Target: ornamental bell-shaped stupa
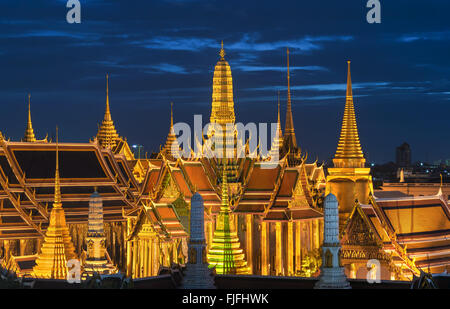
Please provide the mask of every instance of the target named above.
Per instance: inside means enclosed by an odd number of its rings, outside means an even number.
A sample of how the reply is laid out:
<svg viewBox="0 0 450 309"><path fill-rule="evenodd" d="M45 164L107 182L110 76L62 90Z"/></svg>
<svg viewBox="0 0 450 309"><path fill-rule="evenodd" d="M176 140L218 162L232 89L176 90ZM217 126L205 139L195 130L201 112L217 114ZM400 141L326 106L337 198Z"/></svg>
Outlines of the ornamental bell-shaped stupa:
<svg viewBox="0 0 450 309"><path fill-rule="evenodd" d="M102 199L99 193L96 190L91 196L89 202L88 225L88 230L86 239L87 245L87 256L84 267L84 273L89 276L95 273L100 274L110 274L116 271L114 267L108 263L106 256L106 236L104 231L103 210L103 204Z"/></svg>
<svg viewBox="0 0 450 309"><path fill-rule="evenodd" d="M186 289L210 289L215 288L213 277L211 271L208 267L208 263L206 255L206 246L204 226L204 200L198 192L192 196L191 201L190 224L190 234L188 246L188 262L185 269L182 287Z"/></svg>
<svg viewBox="0 0 450 309"><path fill-rule="evenodd" d="M349 289L351 288L346 276L340 260L341 246L339 238L339 221L338 202L336 197L332 194L328 194L325 198L324 203L324 237L322 249L323 255L322 253L323 258L320 277L318 282L316 283L315 288L322 289Z"/></svg>

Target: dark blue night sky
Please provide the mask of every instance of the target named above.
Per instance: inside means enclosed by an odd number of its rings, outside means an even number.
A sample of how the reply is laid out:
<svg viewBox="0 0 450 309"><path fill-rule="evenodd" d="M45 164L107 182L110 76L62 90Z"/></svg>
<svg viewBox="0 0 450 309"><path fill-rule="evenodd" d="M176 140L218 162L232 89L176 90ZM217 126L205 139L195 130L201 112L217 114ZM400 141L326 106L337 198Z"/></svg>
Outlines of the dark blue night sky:
<svg viewBox="0 0 450 309"><path fill-rule="evenodd" d="M110 98L112 115L120 135L126 137L130 144L143 144L147 152L156 151L165 140L169 126L170 101L174 102L175 121L193 122L193 114L203 114L205 120L209 119L213 68L219 57L220 41L223 40L234 79L234 94L237 122L272 122L276 120L276 93L281 90L283 112L286 100L286 45L291 48L293 110L297 139L303 151L307 151L312 159L326 160L333 156L336 148L345 100L346 60L351 59L356 111L363 150L370 161L383 162L394 160L395 147L406 141L412 146L413 160L431 161L450 158L449 130L450 92L450 1L382 0L382 24L366 23L366 0L329 1L177 0L143 1L117 0L81 0L82 24L67 24L66 19L66 0L0 0L0 132L15 141L23 136L26 124L27 94L31 91L33 124L37 138L43 138L47 132L52 136L58 124L62 142L85 142L94 136L103 117L105 100L105 74L110 73Z"/></svg>

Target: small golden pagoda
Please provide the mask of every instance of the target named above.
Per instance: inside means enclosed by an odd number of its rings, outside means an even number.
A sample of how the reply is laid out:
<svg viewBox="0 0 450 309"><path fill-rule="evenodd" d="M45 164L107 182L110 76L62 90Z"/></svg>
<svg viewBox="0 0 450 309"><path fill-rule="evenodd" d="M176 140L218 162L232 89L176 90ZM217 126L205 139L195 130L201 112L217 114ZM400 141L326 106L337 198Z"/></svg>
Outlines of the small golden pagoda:
<svg viewBox="0 0 450 309"><path fill-rule="evenodd" d="M60 189L58 139L57 141L56 156L55 187L54 200L53 207L50 214L50 220L39 255L36 260L36 265L33 269L33 276L38 278L57 279L67 279L67 261L77 258L66 221L64 210L62 206Z"/></svg>
<svg viewBox="0 0 450 309"><path fill-rule="evenodd" d="M370 173L370 168L365 168L365 160L360 143L357 126L354 107L352 89L350 66L350 61L348 61L348 67L346 101L340 137L336 153L333 161L334 167L328 169L327 184L327 193L333 193L337 198L339 203L340 223L341 227L352 211L356 200L364 204L369 203L369 194L373 191L372 186L372 179Z"/></svg>
<svg viewBox="0 0 450 309"><path fill-rule="evenodd" d="M173 102L171 102L171 111L170 124L170 128L165 145L161 151L161 153L165 155L165 157L171 160L177 160L175 159L179 157L178 156L175 152L175 151L179 151L180 148L176 137L173 125Z"/></svg>
<svg viewBox="0 0 450 309"><path fill-rule="evenodd" d="M277 136L273 139L269 156L272 158L276 156L278 156L281 160L280 155L283 144L283 135L281 127L280 112L280 95L278 91L278 106L277 125Z"/></svg>
<svg viewBox="0 0 450 309"><path fill-rule="evenodd" d="M114 149L117 145L120 139L113 122L110 111L109 96L108 74L106 77L106 108L104 118L102 123L98 130L97 137L98 142L104 147Z"/></svg>
<svg viewBox="0 0 450 309"><path fill-rule="evenodd" d="M224 166L224 170L222 174L222 191L220 212L219 213L216 222L216 227L207 257L211 268L214 267L217 274L248 274L249 271L243 250L241 248L239 239L235 227L234 218L230 207L228 193L228 186L226 166Z"/></svg>
<svg viewBox="0 0 450 309"><path fill-rule="evenodd" d="M31 109L30 104L31 98L31 94L28 94L28 118L27 125L24 136L23 141L24 142L36 142L36 140L34 132L32 125L31 116Z"/></svg>

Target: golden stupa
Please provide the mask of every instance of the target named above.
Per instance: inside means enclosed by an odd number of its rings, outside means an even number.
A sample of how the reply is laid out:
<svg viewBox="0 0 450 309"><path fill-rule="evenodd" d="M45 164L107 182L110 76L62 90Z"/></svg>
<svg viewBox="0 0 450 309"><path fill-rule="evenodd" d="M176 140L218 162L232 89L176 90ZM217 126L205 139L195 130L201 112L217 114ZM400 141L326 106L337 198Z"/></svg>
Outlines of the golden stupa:
<svg viewBox="0 0 450 309"><path fill-rule="evenodd" d="M344 222L350 215L354 207L356 201L365 204L369 203L369 196L372 191L373 193L372 180L370 173L370 168L365 168L365 160L360 143L358 132L354 106L350 68L350 61L348 61L346 100L344 113L342 122L341 133L335 156L333 160L334 167L328 169L327 184L327 194L332 193L337 197L339 205L340 226L343 227Z"/></svg>
<svg viewBox="0 0 450 309"><path fill-rule="evenodd" d="M119 139L120 139L113 122L110 111L109 96L108 74L106 76L106 108L104 118L100 127L97 134L97 139L100 144L104 147L113 149L117 146Z"/></svg>
<svg viewBox="0 0 450 309"><path fill-rule="evenodd" d="M173 102L171 102L171 109L170 128L169 133L167 137L166 142L161 152L168 158L170 159L174 159L178 158L180 154L179 153L180 148L177 139L174 129L173 118Z"/></svg>
<svg viewBox="0 0 450 309"><path fill-rule="evenodd" d="M50 215L50 220L40 252L36 261L36 265L33 269L33 276L38 278L57 279L67 279L67 261L77 258L66 221L64 210L62 206L60 189L58 140L56 143L56 160L55 183L54 203Z"/></svg>
<svg viewBox="0 0 450 309"><path fill-rule="evenodd" d="M212 243L207 256L211 268L214 267L217 274L248 274L249 270L244 253L240 246L240 242L237 233L235 229L235 225L233 221L233 217L229 203L227 174L226 169L226 165L222 174L222 201L220 210L216 222L216 228L213 236Z"/></svg>
<svg viewBox="0 0 450 309"><path fill-rule="evenodd" d="M350 61L348 61L348 73L347 82L346 101L340 137L336 153L333 162L335 167L343 167L360 168L364 167L365 161L360 143L357 126L354 107L352 89L350 66Z"/></svg>

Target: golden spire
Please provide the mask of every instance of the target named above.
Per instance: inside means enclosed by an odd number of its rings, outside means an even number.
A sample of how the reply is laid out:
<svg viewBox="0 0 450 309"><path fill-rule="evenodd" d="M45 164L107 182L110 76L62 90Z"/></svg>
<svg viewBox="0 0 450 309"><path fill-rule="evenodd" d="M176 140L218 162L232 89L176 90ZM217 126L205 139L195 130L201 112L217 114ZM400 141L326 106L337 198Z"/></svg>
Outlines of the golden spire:
<svg viewBox="0 0 450 309"><path fill-rule="evenodd" d="M108 120L108 121L112 120L111 113L110 114L109 96L109 76L110 75L106 74L106 109L105 111L104 120Z"/></svg>
<svg viewBox="0 0 450 309"><path fill-rule="evenodd" d="M102 146L106 148L113 148L117 145L119 138L118 134L115 128L111 115L110 111L109 96L109 78L106 74L106 108L103 122L98 131L97 135L97 139Z"/></svg>
<svg viewBox="0 0 450 309"><path fill-rule="evenodd" d="M278 132L279 138L281 142L281 145L283 142L283 135L281 127L280 112L280 93L278 90L278 113L277 122Z"/></svg>
<svg viewBox="0 0 450 309"><path fill-rule="evenodd" d="M173 130L173 102L171 102L171 114L170 121L171 119L170 127L171 133Z"/></svg>
<svg viewBox="0 0 450 309"><path fill-rule="evenodd" d="M348 71L347 80L346 101L342 125L341 133L335 157L333 160L335 167L346 167L357 168L364 167L365 160L360 143L357 127L353 99L351 79L350 61L348 61Z"/></svg>
<svg viewBox="0 0 450 309"><path fill-rule="evenodd" d="M179 151L179 146L175 133L173 125L173 102L171 102L171 107L170 126L169 133L167 137L165 146L162 150L166 157L173 160L179 156L179 152L177 156L174 152L174 150Z"/></svg>
<svg viewBox="0 0 450 309"><path fill-rule="evenodd" d="M31 94L28 94L28 115L27 126L23 140L23 142L36 142L36 140L34 132L32 125L31 116Z"/></svg>
<svg viewBox="0 0 450 309"><path fill-rule="evenodd" d="M214 70L213 83L212 104L212 108L210 120L211 123L218 123L220 124L235 123L235 117L233 95L232 75L230 66L224 58L225 54L222 40L220 54L220 59L217 63Z"/></svg>
<svg viewBox="0 0 450 309"><path fill-rule="evenodd" d="M228 193L227 169L226 164L223 166L222 179L222 184L221 205L219 214L216 223L216 229L214 232L212 243L207 256L210 267L214 267L217 274L249 274L249 269L243 251L240 247L239 239L235 227L233 214L231 212Z"/></svg>
<svg viewBox="0 0 450 309"><path fill-rule="evenodd" d="M221 58L221 60L224 60L225 54L226 54L224 48L223 43L223 39L221 42L221 49L219 54Z"/></svg>
<svg viewBox="0 0 450 309"><path fill-rule="evenodd" d="M59 279L67 279L67 261L77 258L66 221L64 210L62 206L60 188L59 165L58 132L56 128L56 157L55 180L55 190L53 207L50 214L50 220L39 255L36 260L36 264L33 269L33 276L38 278Z"/></svg>
<svg viewBox="0 0 450 309"><path fill-rule="evenodd" d="M287 104L286 117L285 132L283 138L283 155L288 154L288 160L291 165L296 165L300 160L300 150L297 144L296 136L295 134L293 117L292 112L291 94L290 87L290 74L289 53L289 48L287 48Z"/></svg>
<svg viewBox="0 0 450 309"><path fill-rule="evenodd" d="M53 207L56 208L62 208L61 198L60 185L59 165L59 157L58 138L58 127L56 127L56 160L55 179L54 202Z"/></svg>

